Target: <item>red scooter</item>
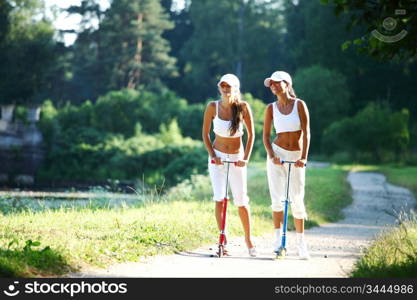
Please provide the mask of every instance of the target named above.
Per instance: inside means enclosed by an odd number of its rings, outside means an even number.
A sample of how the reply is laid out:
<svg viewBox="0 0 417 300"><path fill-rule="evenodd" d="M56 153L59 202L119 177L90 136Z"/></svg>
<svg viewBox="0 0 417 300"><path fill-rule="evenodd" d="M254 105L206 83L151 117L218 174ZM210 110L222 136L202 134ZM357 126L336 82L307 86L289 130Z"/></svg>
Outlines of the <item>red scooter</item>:
<svg viewBox="0 0 417 300"><path fill-rule="evenodd" d="M236 162L226 161L222 161L222 163L226 163L227 164L226 187L226 193L224 198L223 199L222 216L220 232L218 249L217 256L220 258L225 255L224 248L227 242L225 232L226 222L226 218L227 204L229 199L228 196L228 180L229 174L230 164L232 164L236 165ZM215 164L215 160L211 160L211 163Z"/></svg>

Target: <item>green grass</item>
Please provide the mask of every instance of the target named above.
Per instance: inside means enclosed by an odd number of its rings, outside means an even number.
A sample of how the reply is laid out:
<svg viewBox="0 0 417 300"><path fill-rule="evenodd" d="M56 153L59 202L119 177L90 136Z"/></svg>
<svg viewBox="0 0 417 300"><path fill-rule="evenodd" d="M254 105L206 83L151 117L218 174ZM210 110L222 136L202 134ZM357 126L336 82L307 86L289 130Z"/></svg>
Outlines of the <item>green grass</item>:
<svg viewBox="0 0 417 300"><path fill-rule="evenodd" d="M153 194L149 196L148 200L134 206L123 206L112 208L105 204L70 208L36 210L23 208L9 212L0 216L0 276L30 277L47 276L58 276L70 270L75 270L87 265L104 267L114 263L126 261L138 261L144 256L177 252L216 242L217 238L210 182L208 176L198 175L174 188L165 195ZM346 171L334 167L325 169L308 169L307 173L306 200L309 217L306 227L336 220L341 217L340 209L351 201L349 187L345 180ZM273 231L272 226L269 191L266 182L265 164L255 163L250 165L248 185L249 195L251 199L252 232L255 236ZM230 235L244 237L236 207L230 205L228 212L228 230ZM42 245L32 244L31 251L23 250L28 240L37 241Z"/></svg>
<svg viewBox="0 0 417 300"><path fill-rule="evenodd" d="M9 277L24 276L22 277L35 276L39 277L46 276L61 275L72 269L67 263L62 255L53 250L49 247L44 247L41 249L32 249L41 245L39 242L29 240L25 242L25 246L20 249L16 248L12 251L9 247L17 241L10 242L8 249L0 249L0 277Z"/></svg>
<svg viewBox="0 0 417 300"><path fill-rule="evenodd" d="M381 166L373 165L346 165L340 168L346 170L350 170L367 172L378 172L384 174L386 177L388 182L392 184L405 187L411 190L417 199L417 167L415 166L391 165L379 165Z"/></svg>
<svg viewBox="0 0 417 300"><path fill-rule="evenodd" d="M388 181L393 184L405 187L411 190L416 198L417 200L417 167L403 167L399 168L394 166L384 166L379 168L380 172L386 175Z"/></svg>
<svg viewBox="0 0 417 300"><path fill-rule="evenodd" d="M394 227L381 233L371 246L366 250L365 254L356 264L351 274L351 277L357 277L397 278L402 277L417 278L417 220L414 216L401 223L399 227Z"/></svg>
<svg viewBox="0 0 417 300"><path fill-rule="evenodd" d="M336 221L343 218L342 209L343 208L352 203L351 187L350 186L346 179L347 172L338 167L335 166L323 169L313 168L307 170L306 190L305 199L309 220L305 223L314 222L318 224Z"/></svg>
<svg viewBox="0 0 417 300"><path fill-rule="evenodd" d="M415 214L408 212L404 212L404 216L399 217L400 226L389 229L380 234L363 256L357 263L354 268L351 275L353 277L417 277L417 220ZM367 166L359 168L362 170L380 172L387 176L387 181L393 184L409 188L417 199L417 167L379 166Z"/></svg>

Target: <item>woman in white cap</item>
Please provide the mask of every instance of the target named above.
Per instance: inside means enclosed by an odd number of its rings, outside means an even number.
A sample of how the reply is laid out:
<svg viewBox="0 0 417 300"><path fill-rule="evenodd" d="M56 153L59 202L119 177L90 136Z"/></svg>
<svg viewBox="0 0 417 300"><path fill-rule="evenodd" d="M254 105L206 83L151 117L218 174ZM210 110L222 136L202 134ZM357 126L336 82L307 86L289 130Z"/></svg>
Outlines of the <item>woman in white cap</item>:
<svg viewBox="0 0 417 300"><path fill-rule="evenodd" d="M227 74L222 76L218 84L218 88L221 95L221 100L215 101L211 101L207 106L204 115L204 119L202 133L203 140L209 155L208 167L213 191L213 199L215 202L215 215L219 231L221 228L223 201L225 195L226 169L222 161L224 160L235 161L238 163L230 165L229 176L229 181L234 203L237 207L244 231L246 244L250 256L256 256L256 252L253 244L251 240L251 234L249 200L247 193L247 164L252 151L254 140L254 127L251 109L248 103L241 100L239 79L234 74ZM242 137L244 133L243 126L243 122L246 126L248 135L246 147L243 147ZM211 125L212 121L215 138L212 144L210 137ZM214 164L210 162L214 159Z"/></svg>
<svg viewBox="0 0 417 300"><path fill-rule="evenodd" d="M297 98L293 89L291 76L287 73L282 71L276 71L269 77L264 80L264 85L270 88L272 93L276 96L277 100L267 106L264 119L263 138L264 145L268 155L267 162L267 172L269 189L272 202L273 220L276 240L274 244L274 250L279 256L281 247L281 226L283 222L283 202L286 197L286 190L288 170L282 163L283 160L296 161L291 171L289 191L289 198L291 202L291 208L296 230L296 242L299 256L303 259L308 259L310 258L304 238L304 221L307 217L304 202L305 172L305 166L307 162L310 140L309 113L305 102ZM272 124L274 125L276 136L271 144L270 135Z"/></svg>

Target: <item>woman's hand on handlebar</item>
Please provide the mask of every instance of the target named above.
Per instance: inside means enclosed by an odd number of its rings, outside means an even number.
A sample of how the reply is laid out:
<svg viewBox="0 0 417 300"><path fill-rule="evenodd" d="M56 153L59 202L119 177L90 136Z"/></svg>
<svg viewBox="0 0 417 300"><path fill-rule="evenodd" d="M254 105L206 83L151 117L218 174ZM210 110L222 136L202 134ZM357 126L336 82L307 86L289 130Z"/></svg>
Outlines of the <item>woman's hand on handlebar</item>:
<svg viewBox="0 0 417 300"><path fill-rule="evenodd" d="M220 157L215 157L217 156L213 157L212 158L212 159L216 165L223 165L222 161Z"/></svg>
<svg viewBox="0 0 417 300"><path fill-rule="evenodd" d="M280 157L275 156L271 158L272 162L277 165L283 165L282 161L281 161Z"/></svg>
<svg viewBox="0 0 417 300"><path fill-rule="evenodd" d="M306 165L306 160L304 159L300 159L296 161L294 165L296 166L294 167L305 167Z"/></svg>
<svg viewBox="0 0 417 300"><path fill-rule="evenodd" d="M238 167L243 167L247 165L247 161L245 160L239 160L234 164Z"/></svg>

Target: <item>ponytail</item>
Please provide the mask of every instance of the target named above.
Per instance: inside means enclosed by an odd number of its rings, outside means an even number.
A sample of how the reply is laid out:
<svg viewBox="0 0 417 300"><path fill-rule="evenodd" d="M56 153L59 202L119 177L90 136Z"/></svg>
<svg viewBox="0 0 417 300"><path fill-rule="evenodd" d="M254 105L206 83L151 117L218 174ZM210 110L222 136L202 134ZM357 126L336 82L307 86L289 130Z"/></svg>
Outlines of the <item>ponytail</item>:
<svg viewBox="0 0 417 300"><path fill-rule="evenodd" d="M289 95L293 98L296 98L297 97L295 92L291 84L286 85L288 86L288 91Z"/></svg>
<svg viewBox="0 0 417 300"><path fill-rule="evenodd" d="M239 128L240 122L242 122L243 117L242 114L243 110L241 101L241 97L240 90L238 89L233 88L234 100L231 106L232 112L232 118L230 128L231 135L235 134Z"/></svg>

